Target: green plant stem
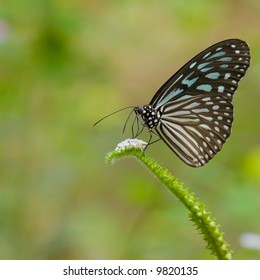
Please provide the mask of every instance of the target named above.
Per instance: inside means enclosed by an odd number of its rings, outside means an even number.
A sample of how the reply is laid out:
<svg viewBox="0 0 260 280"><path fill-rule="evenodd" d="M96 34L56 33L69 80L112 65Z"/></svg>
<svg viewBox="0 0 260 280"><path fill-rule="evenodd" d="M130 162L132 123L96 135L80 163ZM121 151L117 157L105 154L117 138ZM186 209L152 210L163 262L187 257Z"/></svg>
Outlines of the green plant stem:
<svg viewBox="0 0 260 280"><path fill-rule="evenodd" d="M191 221L195 224L198 231L202 234L204 239L207 243L207 247L218 259L223 260L231 260L233 252L229 250L229 246L223 239L224 233L219 232L219 225L216 224L216 220L210 217L210 212L206 211L204 204L200 202L198 198L195 198L194 193L191 193L188 188L184 188L183 183L178 182L178 181L168 170L163 168L156 162L149 157L144 155L141 149L130 146L124 149L117 150L109 153L106 158L106 163L111 164L117 160L129 156L133 156L138 159L161 181L177 198L189 211L188 215Z"/></svg>

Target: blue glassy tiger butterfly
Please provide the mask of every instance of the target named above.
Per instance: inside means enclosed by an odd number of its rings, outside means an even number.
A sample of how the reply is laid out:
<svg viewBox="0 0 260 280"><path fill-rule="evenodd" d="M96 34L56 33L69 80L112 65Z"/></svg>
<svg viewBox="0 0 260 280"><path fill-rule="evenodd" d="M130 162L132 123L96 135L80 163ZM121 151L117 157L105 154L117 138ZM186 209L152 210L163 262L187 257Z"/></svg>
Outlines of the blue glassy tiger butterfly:
<svg viewBox="0 0 260 280"><path fill-rule="evenodd" d="M150 135L149 145L154 134L164 141L173 152L183 161L187 164L193 167L199 167L204 165L218 153L230 135L233 119L233 110L232 99L235 92L241 79L245 74L250 64L250 51L246 42L238 39L228 39L213 45L198 54L188 62L167 81L163 84L153 97L148 105L135 107L133 110L136 115L135 121L138 123L138 130L134 137L137 137L143 130L146 126ZM139 124L143 127L140 129Z"/></svg>

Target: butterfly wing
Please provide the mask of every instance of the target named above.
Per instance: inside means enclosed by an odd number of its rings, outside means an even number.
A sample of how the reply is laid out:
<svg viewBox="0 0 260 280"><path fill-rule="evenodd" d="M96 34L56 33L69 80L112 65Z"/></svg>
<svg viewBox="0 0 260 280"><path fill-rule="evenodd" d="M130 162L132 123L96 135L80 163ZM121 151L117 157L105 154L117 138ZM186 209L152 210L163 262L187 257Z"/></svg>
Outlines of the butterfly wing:
<svg viewBox="0 0 260 280"><path fill-rule="evenodd" d="M244 75L250 63L250 52L247 44L243 41L236 39L229 39L216 44L206 49L196 56L185 65L164 84L157 92L150 103L155 109L159 111L161 117L157 127L155 129L163 141L186 163L191 166L196 167L202 166L208 162L220 150L227 139L230 136L233 119L233 111L232 98L240 80Z"/></svg>
<svg viewBox="0 0 260 280"><path fill-rule="evenodd" d="M156 109L167 102L184 97L194 96L201 93L202 94L209 93L223 96L232 101L232 97L237 88L238 83L245 73L250 64L250 51L247 43L238 39L229 39L213 45L197 55L187 63L167 81L166 81L156 93L150 102Z"/></svg>
<svg viewBox="0 0 260 280"><path fill-rule="evenodd" d="M163 113L158 125L155 129L164 142L175 152L175 154L187 164L194 167L200 167L207 163L221 148L230 135L233 118L233 106L231 102L222 96L214 96L204 95L202 96L192 97L192 98L169 102L162 106L160 109Z"/></svg>

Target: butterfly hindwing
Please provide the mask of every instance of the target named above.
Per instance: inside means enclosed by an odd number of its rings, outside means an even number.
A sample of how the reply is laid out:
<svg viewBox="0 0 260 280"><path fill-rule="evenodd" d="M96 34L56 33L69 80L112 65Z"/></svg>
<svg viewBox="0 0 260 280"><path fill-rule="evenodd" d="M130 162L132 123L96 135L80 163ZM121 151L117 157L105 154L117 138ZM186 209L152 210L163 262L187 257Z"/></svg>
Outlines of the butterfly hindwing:
<svg viewBox="0 0 260 280"><path fill-rule="evenodd" d="M205 95L201 96L193 97L192 98L169 102L160 108L161 118L159 123L155 130L164 142L188 165L197 167L202 166L208 162L221 148L230 135L233 118L233 106L231 102L222 96L214 96Z"/></svg>

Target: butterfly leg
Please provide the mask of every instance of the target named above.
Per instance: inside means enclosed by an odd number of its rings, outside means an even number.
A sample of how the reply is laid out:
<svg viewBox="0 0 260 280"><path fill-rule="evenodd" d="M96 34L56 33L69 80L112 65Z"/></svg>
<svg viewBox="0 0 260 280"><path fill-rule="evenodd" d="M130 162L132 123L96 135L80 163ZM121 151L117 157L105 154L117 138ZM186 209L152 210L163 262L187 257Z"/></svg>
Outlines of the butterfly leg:
<svg viewBox="0 0 260 280"><path fill-rule="evenodd" d="M157 142L160 140L161 140L161 138L157 133L152 130L149 130L149 133L150 137L146 146L144 147L143 152L148 148L148 146ZM152 142L152 137L154 135L157 137L159 138L157 139L153 141Z"/></svg>
<svg viewBox="0 0 260 280"><path fill-rule="evenodd" d="M140 119L139 121L138 117L136 117L133 123L132 128L132 138L137 138L143 131L145 126L143 124L141 128L140 127ZM135 122L137 125L137 131L135 134L134 130Z"/></svg>

